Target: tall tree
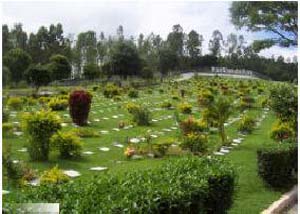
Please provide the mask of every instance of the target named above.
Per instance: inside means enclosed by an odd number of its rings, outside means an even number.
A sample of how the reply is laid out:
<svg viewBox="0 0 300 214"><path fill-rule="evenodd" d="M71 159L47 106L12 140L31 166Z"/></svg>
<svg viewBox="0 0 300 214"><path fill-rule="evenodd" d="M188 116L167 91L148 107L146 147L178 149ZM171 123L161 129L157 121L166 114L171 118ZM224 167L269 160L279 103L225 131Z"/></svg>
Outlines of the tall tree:
<svg viewBox="0 0 300 214"><path fill-rule="evenodd" d="M13 45L11 41L9 29L7 25L2 25L2 56L4 56L11 48L12 50Z"/></svg>
<svg viewBox="0 0 300 214"><path fill-rule="evenodd" d="M30 66L26 72L27 81L35 87L36 94L41 86L45 86L49 84L51 80L50 73L50 71L45 67L47 66L41 66L39 63L38 65Z"/></svg>
<svg viewBox="0 0 300 214"><path fill-rule="evenodd" d="M194 59L200 55L200 49L202 41L202 36L198 34L195 30L193 30L189 32L187 42L187 50L190 57Z"/></svg>
<svg viewBox="0 0 300 214"><path fill-rule="evenodd" d="M49 69L51 75L51 79L54 80L60 80L70 78L71 72L71 66L67 58L68 57L66 57L62 55L54 55L50 58Z"/></svg>
<svg viewBox="0 0 300 214"><path fill-rule="evenodd" d="M11 73L11 80L16 83L17 83L20 81L25 79L25 77L24 75L26 70L29 66L30 65L32 60L29 54L24 51L21 49L12 49L4 56L3 60L3 64L8 67Z"/></svg>
<svg viewBox="0 0 300 214"><path fill-rule="evenodd" d="M213 31L212 38L209 42L209 50L210 50L212 55L215 56L220 56L221 54L222 45L223 41L223 37L222 33L218 30L214 30L216 31Z"/></svg>
<svg viewBox="0 0 300 214"><path fill-rule="evenodd" d="M167 41L170 48L173 51L178 55L176 56L181 56L183 55L183 51L184 47L183 48L184 42L184 37L183 28L178 24L176 25L174 25L173 28L172 32L168 34Z"/></svg>
<svg viewBox="0 0 300 214"><path fill-rule="evenodd" d="M256 51L276 45L287 47L292 46L297 46L298 42L298 3L293 1L266 2L264 1L261 2L257 1L246 1L244 2L238 1L232 3L230 10L231 14L231 20L234 25L240 29L244 27L249 31L257 32L260 31L269 33L265 35L269 36L269 38L261 40L257 40L255 47Z"/></svg>
<svg viewBox="0 0 300 214"><path fill-rule="evenodd" d="M13 47L15 48L19 48L25 50L26 50L27 44L27 33L23 31L23 28L21 23L16 23L11 31L11 35L13 43Z"/></svg>

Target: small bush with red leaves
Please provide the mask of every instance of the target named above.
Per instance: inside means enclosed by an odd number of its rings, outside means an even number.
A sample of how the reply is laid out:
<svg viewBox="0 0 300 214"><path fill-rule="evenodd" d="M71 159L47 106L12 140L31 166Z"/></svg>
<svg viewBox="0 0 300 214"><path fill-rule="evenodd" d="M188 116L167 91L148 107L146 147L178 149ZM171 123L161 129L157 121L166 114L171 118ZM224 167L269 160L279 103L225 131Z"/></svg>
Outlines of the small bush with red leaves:
<svg viewBox="0 0 300 214"><path fill-rule="evenodd" d="M81 126L85 125L87 124L88 116L90 109L92 99L92 95L88 92L84 90L75 90L70 94L69 101L70 116L71 116L73 122L78 125Z"/></svg>

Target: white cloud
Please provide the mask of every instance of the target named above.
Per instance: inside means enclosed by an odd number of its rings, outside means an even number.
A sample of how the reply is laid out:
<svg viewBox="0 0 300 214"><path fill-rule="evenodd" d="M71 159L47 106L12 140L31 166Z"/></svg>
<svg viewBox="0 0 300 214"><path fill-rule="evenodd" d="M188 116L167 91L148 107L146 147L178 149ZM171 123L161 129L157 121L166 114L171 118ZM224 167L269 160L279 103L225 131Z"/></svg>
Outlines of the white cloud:
<svg viewBox="0 0 300 214"><path fill-rule="evenodd" d="M212 32L216 29L220 30L225 37L230 33L243 34L249 45L256 38L255 34L243 31L237 31L234 26L230 23L229 9L231 2L196 2L144 1L132 1L128 2L120 1L84 2L64 2L7 2L3 3L3 23L7 23L11 26L17 22L22 22L25 30L31 32L36 32L41 25L49 26L52 23L63 23L64 33L77 33L89 30L94 30L98 33L103 30L106 35L111 34L115 34L117 27L121 24L124 28L124 32L126 36L136 36L140 33L146 35L152 32L160 35L165 39L174 24L180 24L186 33L193 29L204 36L204 52L207 53L208 42L211 36ZM261 54L269 56L271 52L281 55L291 53L286 49L278 48L274 48Z"/></svg>

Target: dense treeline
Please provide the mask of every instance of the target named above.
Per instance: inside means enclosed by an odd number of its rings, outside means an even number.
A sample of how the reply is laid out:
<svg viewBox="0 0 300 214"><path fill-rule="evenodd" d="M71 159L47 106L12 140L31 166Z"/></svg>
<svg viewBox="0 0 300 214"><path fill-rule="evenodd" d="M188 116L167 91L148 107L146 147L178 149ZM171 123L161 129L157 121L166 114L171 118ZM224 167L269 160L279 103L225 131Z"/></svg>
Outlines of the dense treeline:
<svg viewBox="0 0 300 214"><path fill-rule="evenodd" d="M137 37L125 38L123 27L119 26L115 35L105 36L102 31L99 36L95 31L80 32L74 40L73 35L65 36L62 25L58 23L57 25L52 24L48 27L41 26L36 33L28 33L24 31L21 24L15 24L11 30L7 25L2 25L3 55L3 85L13 85L28 82L36 86L57 80L72 78L94 79L104 75L108 77L116 75L126 78L133 75L145 78L153 78L158 72L164 77L172 72L214 66L223 66L236 69L246 69L255 71L269 76L275 80L293 81L297 79L297 58L283 60L283 57L267 59L258 55L250 46L245 45L246 41L242 35L229 34L226 38L216 29L209 40L209 54L203 56L203 36L194 30L186 33L180 25L175 24L165 40L159 35L152 33L148 36L141 34ZM45 72L40 72L41 68Z"/></svg>

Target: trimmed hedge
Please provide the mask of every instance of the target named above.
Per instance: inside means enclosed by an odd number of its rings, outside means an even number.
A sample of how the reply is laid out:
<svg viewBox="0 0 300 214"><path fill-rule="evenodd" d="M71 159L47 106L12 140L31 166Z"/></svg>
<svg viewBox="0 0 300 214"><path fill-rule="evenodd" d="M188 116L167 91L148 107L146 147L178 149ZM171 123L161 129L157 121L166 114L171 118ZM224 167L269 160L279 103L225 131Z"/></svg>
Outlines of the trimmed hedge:
<svg viewBox="0 0 300 214"><path fill-rule="evenodd" d="M232 204L236 180L236 175L232 165L219 158L201 158L190 156L168 161L157 168L149 170L137 171L130 172L118 177L109 173L104 175L87 180L80 180L59 185L43 185L39 187L30 187L25 192L24 199L28 202L37 202L60 203L60 213L226 213Z"/></svg>
<svg viewBox="0 0 300 214"><path fill-rule="evenodd" d="M288 186L293 182L293 172L298 170L297 164L298 162L297 143L283 143L281 144L277 144L267 145L266 147L262 148L257 151L258 167L258 172L266 184L270 185L272 187L276 188L280 188Z"/></svg>

